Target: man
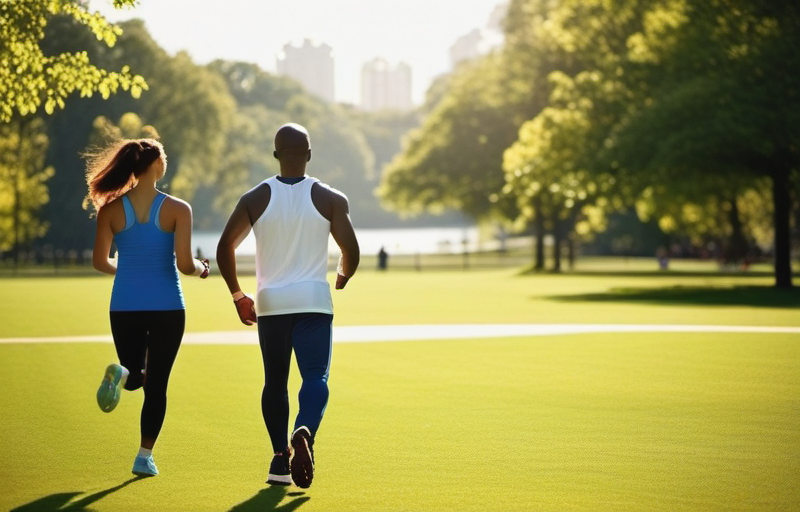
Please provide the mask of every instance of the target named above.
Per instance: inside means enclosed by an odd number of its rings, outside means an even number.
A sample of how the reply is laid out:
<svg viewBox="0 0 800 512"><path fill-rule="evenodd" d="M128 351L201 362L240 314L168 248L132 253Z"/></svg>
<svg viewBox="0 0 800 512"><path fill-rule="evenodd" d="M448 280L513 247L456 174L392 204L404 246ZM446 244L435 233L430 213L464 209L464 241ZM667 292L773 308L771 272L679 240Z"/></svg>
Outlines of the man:
<svg viewBox="0 0 800 512"><path fill-rule="evenodd" d="M310 486L314 475L313 445L328 399L328 379L331 351L333 310L330 288L326 278L328 257L328 234L332 235L341 250L335 288L342 290L356 271L360 256L359 247L350 218L347 197L306 174L306 166L311 158L310 140L306 128L290 122L276 132L274 157L280 162L280 175L267 179L241 197L225 227L217 248L217 263L231 293L240 320L247 325L257 324L265 372L265 384L262 395L262 412L274 452L267 483L287 485L293 482L304 489ZM236 274L235 249L252 229L255 235L257 288L255 300L242 292ZM299 394L299 410L290 440L291 449L287 444L289 405L287 386L292 349L303 381Z"/></svg>

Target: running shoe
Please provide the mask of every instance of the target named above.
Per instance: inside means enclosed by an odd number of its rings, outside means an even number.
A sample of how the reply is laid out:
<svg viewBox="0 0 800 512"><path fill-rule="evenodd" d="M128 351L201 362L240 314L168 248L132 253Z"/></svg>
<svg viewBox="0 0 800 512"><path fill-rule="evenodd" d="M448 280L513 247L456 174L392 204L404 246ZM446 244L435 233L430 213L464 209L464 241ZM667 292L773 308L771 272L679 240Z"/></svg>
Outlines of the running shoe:
<svg viewBox="0 0 800 512"><path fill-rule="evenodd" d="M290 485L292 481L290 474L290 465L289 467L290 453L288 446L284 452L279 452L274 454L270 467L267 483L274 485Z"/></svg>
<svg viewBox="0 0 800 512"><path fill-rule="evenodd" d="M141 456L137 455L134 462L132 473L138 476L153 476L158 475L158 470L154 462L152 455L148 456Z"/></svg>
<svg viewBox="0 0 800 512"><path fill-rule="evenodd" d="M111 364L106 368L103 379L97 392L97 402L101 410L105 412L110 412L117 406L121 394L121 390L125 383L129 374L128 370L120 365L116 364Z"/></svg>
<svg viewBox="0 0 800 512"><path fill-rule="evenodd" d="M313 439L308 428L303 425L294 431L291 438L291 445L293 453L290 463L290 468L292 479L297 486L301 488L306 488L310 487L314 476L313 443Z"/></svg>

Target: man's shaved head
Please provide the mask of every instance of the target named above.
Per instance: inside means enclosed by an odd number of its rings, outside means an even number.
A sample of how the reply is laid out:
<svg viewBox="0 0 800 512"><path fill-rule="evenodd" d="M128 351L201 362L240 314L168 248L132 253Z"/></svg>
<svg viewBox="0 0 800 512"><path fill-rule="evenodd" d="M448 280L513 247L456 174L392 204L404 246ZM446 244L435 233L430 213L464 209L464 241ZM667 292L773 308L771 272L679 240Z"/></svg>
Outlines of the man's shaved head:
<svg viewBox="0 0 800 512"><path fill-rule="evenodd" d="M280 152L284 150L296 150L305 151L310 149L310 139L307 130L301 125L294 123L287 123L279 128L275 136L274 142L276 151Z"/></svg>

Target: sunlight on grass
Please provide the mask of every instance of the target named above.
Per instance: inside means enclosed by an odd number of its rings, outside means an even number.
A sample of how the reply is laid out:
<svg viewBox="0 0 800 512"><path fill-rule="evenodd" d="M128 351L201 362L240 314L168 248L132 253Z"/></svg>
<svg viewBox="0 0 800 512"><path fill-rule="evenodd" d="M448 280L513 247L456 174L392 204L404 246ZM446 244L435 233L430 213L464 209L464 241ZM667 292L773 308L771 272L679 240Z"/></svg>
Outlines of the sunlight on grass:
<svg viewBox="0 0 800 512"><path fill-rule="evenodd" d="M796 310L800 289L785 291L773 289L771 276L758 274L638 274L634 273L546 274L519 275L516 269L415 272L411 271L381 273L369 270L358 273L345 290L333 291L336 325L446 324L451 323L646 323L764 325L800 325L800 317ZM0 305L3 310L0 337L83 335L109 334L108 309L112 278L94 277L36 278L0 278ZM183 278L187 309L187 331L212 331L246 329L238 321L224 282L218 275L205 280ZM244 289L252 292L256 280L250 275L241 280ZM680 289L698 291L693 295L682 297L674 292ZM751 308L769 303L771 308ZM728 290L740 290L729 295Z"/></svg>
<svg viewBox="0 0 800 512"><path fill-rule="evenodd" d="M302 511L417 510L505 511L510 510L779 510L792 508L800 498L800 487L795 480L800 456L799 413L800 349L793 335L701 334L607 334L528 338L337 345L334 352L330 405L317 441L317 477L311 489L299 494L264 490L270 450L259 410L262 372L257 346L183 346L171 381L169 413L155 453L161 476L127 483L136 444L141 393L127 393L112 414L100 413L94 401L95 387L105 364L113 358L113 347L105 344L0 345L0 410L11 411L0 425L0 437L15 441L6 445L0 473L0 510L32 504L20 510L56 510L61 502L102 511L194 510L198 511L255 510L302 505ZM296 371L290 379L290 394L294 398L299 384ZM49 379L28 379L29 375L47 375Z"/></svg>

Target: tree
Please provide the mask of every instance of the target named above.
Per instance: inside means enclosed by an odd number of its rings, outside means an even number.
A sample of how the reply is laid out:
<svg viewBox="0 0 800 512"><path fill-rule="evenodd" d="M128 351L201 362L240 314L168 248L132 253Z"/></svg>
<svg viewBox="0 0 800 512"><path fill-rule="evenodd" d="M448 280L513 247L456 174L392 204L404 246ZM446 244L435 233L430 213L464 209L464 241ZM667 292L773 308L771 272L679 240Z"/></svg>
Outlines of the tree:
<svg viewBox="0 0 800 512"><path fill-rule="evenodd" d="M715 0L706 2L669 2L651 11L644 29L630 39L632 69L626 80L645 100L614 128L611 156L632 175L645 171L647 177L666 187L709 177L719 183L755 183L762 177L769 178L772 186L775 268L775 286L782 288L792 288L791 247L792 174L796 176L800 163L800 58L796 49L800 44L800 7L796 2L781 0L766 3L755 0ZM729 197L735 197L735 190L728 190Z"/></svg>
<svg viewBox="0 0 800 512"><path fill-rule="evenodd" d="M170 169L163 183L171 191L190 201L197 188L214 182L218 176L227 136L237 106L223 78L211 68L195 64L186 52L179 52L173 57L169 56L151 37L140 19L120 23L123 33L118 42L116 54L108 56L118 60L123 60L142 72L151 88L135 103L127 99L117 100L125 111L136 112L146 123L156 127L170 159Z"/></svg>
<svg viewBox="0 0 800 512"><path fill-rule="evenodd" d="M53 167L44 167L44 158L48 144L48 139L43 121L36 117L18 118L11 122L0 124L0 251L14 250L15 262L19 262L22 248L45 233L48 226L48 222L40 220L38 213L41 208L49 199L46 181L54 175Z"/></svg>
<svg viewBox="0 0 800 512"><path fill-rule="evenodd" d="M516 201L522 221L533 223L536 240L534 269L544 269L544 235L552 232L554 240L554 270L561 269L561 244L566 243L572 259L577 236L588 237L606 227L606 214L622 209L631 192L622 187L608 166L597 160L608 135L608 128L618 120L631 98L626 88L617 78L617 72L623 59L628 35L640 25L642 2L632 1L610 3L599 0L563 0L556 2L519 0L512 2L506 24L506 46L504 50L510 71L522 87L528 86L535 98L532 118L521 126L517 140L504 154L505 185L502 192Z"/></svg>
<svg viewBox="0 0 800 512"><path fill-rule="evenodd" d="M273 158L271 150L274 133L280 125L279 117L261 105L251 105L239 108L232 120L232 125L227 134L225 147L222 154L218 176L214 183L200 187L195 194L196 203L205 203L211 207L198 210L195 223L199 229L212 230L221 230L239 198L242 194L268 177L278 172L277 161Z"/></svg>
<svg viewBox="0 0 800 512"><path fill-rule="evenodd" d="M137 99L124 95L115 95L106 100L97 97L76 99L67 103L66 108L47 118L51 144L46 161L57 166L58 171L51 182L51 201L43 210L44 215L51 220L52 228L45 238L46 242L64 248L84 249L91 246L93 234L92 221L80 205L86 192L84 176L85 163L78 154L94 141L90 139L98 116L116 121L129 113L136 114L143 124L153 126L168 153L168 172L160 185L180 197L191 199L197 189L216 182L222 169L221 160L227 135L236 107L223 80L206 67L195 65L185 53L171 57L152 39L140 19L120 23L124 31L113 49L97 41L84 40L83 30L71 19L54 20L43 44L54 51L82 44L92 59L110 68L124 61L147 76L150 88ZM199 218L211 211L210 201L202 204L194 201L195 215Z"/></svg>
<svg viewBox="0 0 800 512"><path fill-rule="evenodd" d="M541 195L525 189L533 183L550 182L574 174L571 170L585 168L584 185L605 175L617 185L607 200L637 204L639 211L660 217L663 227L701 236L726 236L729 253L740 259L755 235L744 223L756 221L744 211L758 201L763 176L772 182L777 287L791 287L790 218L800 155L800 107L799 6L794 2L778 0L766 4L755 0L673 1L629 0L610 2L603 0L514 0L507 25L508 69L528 69L532 84L542 75L548 61L560 70L560 84L580 84L581 77L598 76L597 80L583 81L588 87L554 89L542 114L552 118L527 127L527 149L518 148L516 157L537 157L534 174L521 161L506 170L513 173L508 188L519 197ZM589 123L571 146L569 154L553 149L562 146L581 118ZM543 197L532 202L544 206Z"/></svg>
<svg viewBox="0 0 800 512"><path fill-rule="evenodd" d="M46 54L41 47L47 25L53 16L64 15L89 28L96 38L109 47L113 46L121 32L119 28L111 24L98 13L90 14L84 5L73 0L7 0L0 3L0 70L0 122L10 122L15 112L23 116L35 113L42 106L49 115L57 108L64 108L65 100L76 90L83 97L90 96L97 91L104 99L121 89L130 91L136 98L148 85L141 76L131 74L129 66L122 66L120 71L110 71L93 65L85 51ZM115 0L115 6L134 5L135 0Z"/></svg>
<svg viewBox="0 0 800 512"><path fill-rule="evenodd" d="M450 79L447 91L419 128L410 132L405 138L402 151L386 167L378 193L385 205L395 210L416 214L426 211L439 213L447 209L456 209L475 219L486 219L496 206L489 200L491 195L500 191L503 185L502 153L514 140L518 127L526 119L519 96L504 78L502 56L495 54L463 65Z"/></svg>
<svg viewBox="0 0 800 512"><path fill-rule="evenodd" d="M615 116L615 107L620 100L611 87L604 87L602 95L596 94L604 77L598 72L581 72L573 79L559 72L552 72L550 78L554 85L549 106L521 127L518 139L504 154L505 185L504 192L516 198L523 219L537 222L537 244L535 268L543 268L543 238L545 231L552 232L554 240L554 270L560 270L562 242L566 242L570 251L570 261L574 258L575 235L587 236L606 227L605 214L622 210L624 203L619 196L619 188L615 177L608 171L596 167L594 157L602 147L606 123Z"/></svg>
<svg viewBox="0 0 800 512"><path fill-rule="evenodd" d="M116 124L111 120L102 115L94 120L94 132L90 141L91 144L104 145L122 138L134 139L137 138L148 138L159 139L160 137L156 129L150 125L145 125L141 118L135 113L131 112L122 115Z"/></svg>
<svg viewBox="0 0 800 512"><path fill-rule="evenodd" d="M301 84L289 77L273 75L259 68L256 64L232 61L217 60L208 65L209 69L223 77L228 86L230 92L240 107L246 107L258 105L276 112L281 112L293 97L304 94L304 90Z"/></svg>

